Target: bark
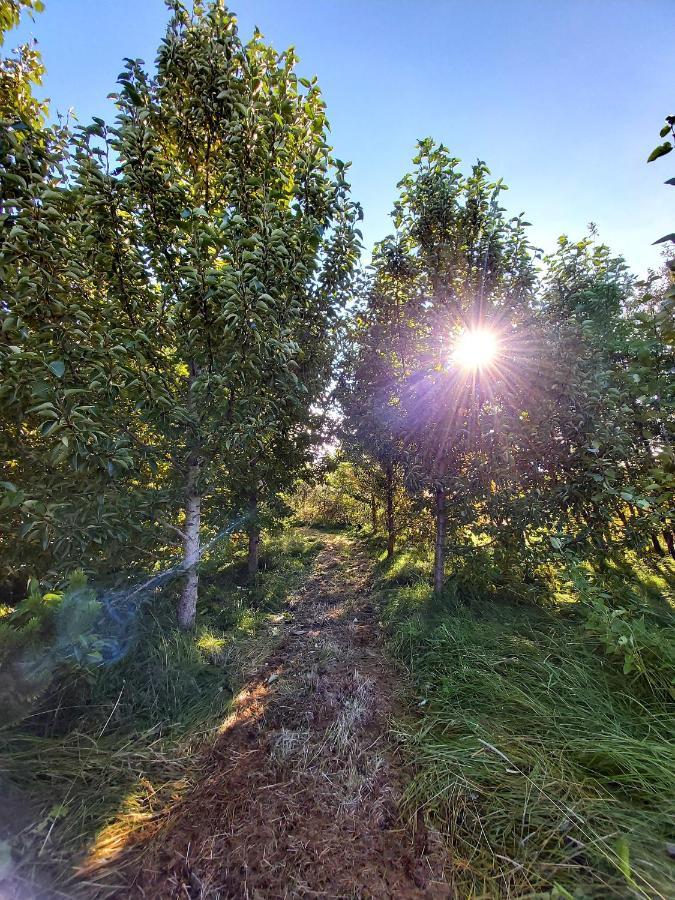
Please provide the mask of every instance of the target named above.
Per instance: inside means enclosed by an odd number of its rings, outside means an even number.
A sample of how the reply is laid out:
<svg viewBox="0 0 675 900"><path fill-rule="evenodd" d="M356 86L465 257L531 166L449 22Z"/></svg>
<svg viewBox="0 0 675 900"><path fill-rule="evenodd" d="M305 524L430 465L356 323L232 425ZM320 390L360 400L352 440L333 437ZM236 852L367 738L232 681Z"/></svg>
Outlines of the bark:
<svg viewBox="0 0 675 900"><path fill-rule="evenodd" d="M371 524L372 534L375 535L377 531L378 525L378 519L377 500L375 492L373 491L370 498L371 510Z"/></svg>
<svg viewBox="0 0 675 900"><path fill-rule="evenodd" d="M393 468L390 463L386 469L386 516L387 538L387 559L393 558L395 546L395 530L394 507L394 487Z"/></svg>
<svg viewBox="0 0 675 900"><path fill-rule="evenodd" d="M652 532L651 537L652 544L654 550L658 556L663 557L666 555L662 547L657 534Z"/></svg>
<svg viewBox="0 0 675 900"><path fill-rule="evenodd" d="M248 547L247 568L249 580L253 580L257 576L259 565L260 529L255 523L257 511L257 498L254 493L251 497L249 505L249 513L252 523L249 528L248 533Z"/></svg>
<svg viewBox="0 0 675 900"><path fill-rule="evenodd" d="M447 516L445 491L442 489L436 489L435 496L435 513L436 527L435 546L434 569L434 592L436 596L440 596L443 590L444 582L445 548L445 543Z"/></svg>
<svg viewBox="0 0 675 900"><path fill-rule="evenodd" d="M675 559L675 537L672 531L668 530L664 530L663 535L664 539L668 548L668 550L672 558Z"/></svg>
<svg viewBox="0 0 675 900"><path fill-rule="evenodd" d="M184 536L183 543L183 566L186 572L183 590L178 602L177 615L179 627L183 630L189 630L194 627L197 603L199 577L197 567L200 556L200 537L201 497L199 493L197 484L200 472L200 461L196 454L192 453L189 458L186 491Z"/></svg>

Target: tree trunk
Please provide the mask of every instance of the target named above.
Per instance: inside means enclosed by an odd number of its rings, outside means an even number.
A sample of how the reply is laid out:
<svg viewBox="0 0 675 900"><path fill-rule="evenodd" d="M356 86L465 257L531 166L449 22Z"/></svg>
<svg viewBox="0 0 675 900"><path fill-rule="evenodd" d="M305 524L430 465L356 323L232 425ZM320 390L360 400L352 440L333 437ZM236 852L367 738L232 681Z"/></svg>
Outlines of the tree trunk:
<svg viewBox="0 0 675 900"><path fill-rule="evenodd" d="M258 573L259 561L260 530L255 521L257 512L257 496L253 493L249 505L249 515L251 519L251 523L248 530L248 547L247 568L249 580L254 580Z"/></svg>
<svg viewBox="0 0 675 900"><path fill-rule="evenodd" d="M391 464L388 464L386 470L386 516L387 538L387 558L390 559L394 556L395 542L394 498L394 489L393 468Z"/></svg>
<svg viewBox="0 0 675 900"><path fill-rule="evenodd" d="M435 494L435 513L436 527L435 546L434 569L434 593L437 597L442 594L444 583L445 540L447 516L445 490L437 488Z"/></svg>
<svg viewBox="0 0 675 900"><path fill-rule="evenodd" d="M183 566L186 572L184 586L178 604L177 613L178 623L181 630L189 630L194 627L197 603L199 578L197 566L200 558L200 533L201 499L197 484L200 472L200 461L196 454L192 453L189 457L186 493L184 534L183 547Z"/></svg>
<svg viewBox="0 0 675 900"><path fill-rule="evenodd" d="M669 552L672 558L675 559L675 538L673 532L669 530L664 530L663 535L665 541Z"/></svg>
<svg viewBox="0 0 675 900"><path fill-rule="evenodd" d="M664 557L665 553L662 547L657 534L655 533L651 533L651 539L654 550L659 557Z"/></svg>
<svg viewBox="0 0 675 900"><path fill-rule="evenodd" d="M372 534L375 535L377 531L378 525L378 521L377 500L375 492L371 490L371 496L370 500L371 504L371 526Z"/></svg>

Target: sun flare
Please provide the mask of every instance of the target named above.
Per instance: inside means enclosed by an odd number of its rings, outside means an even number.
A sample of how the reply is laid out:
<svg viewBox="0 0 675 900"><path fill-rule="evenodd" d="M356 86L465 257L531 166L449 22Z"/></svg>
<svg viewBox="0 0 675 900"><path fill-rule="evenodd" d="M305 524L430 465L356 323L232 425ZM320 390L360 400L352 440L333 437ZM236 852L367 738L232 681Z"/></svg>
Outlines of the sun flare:
<svg viewBox="0 0 675 900"><path fill-rule="evenodd" d="M452 353L452 362L463 368L476 370L486 368L493 363L497 354L497 337L490 329L476 328L464 330L457 338Z"/></svg>

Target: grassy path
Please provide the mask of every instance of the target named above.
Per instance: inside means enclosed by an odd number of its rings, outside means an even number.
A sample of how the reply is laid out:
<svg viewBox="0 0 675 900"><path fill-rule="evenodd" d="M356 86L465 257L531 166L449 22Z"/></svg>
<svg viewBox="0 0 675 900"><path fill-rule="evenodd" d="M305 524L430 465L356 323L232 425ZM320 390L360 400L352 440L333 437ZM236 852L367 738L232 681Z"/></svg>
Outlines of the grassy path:
<svg viewBox="0 0 675 900"><path fill-rule="evenodd" d="M279 621L275 648L240 691L215 743L204 749L194 765L199 774L190 787L156 817L128 835L126 846L83 871L90 886L116 883L118 897L221 898L442 898L454 895L442 874L450 868L441 846L419 821L414 831L401 823L398 806L405 779L394 749L386 743L387 721L395 709L396 674L381 649L377 617L370 601L372 563L358 546L343 536L328 535L302 588L292 595Z"/></svg>

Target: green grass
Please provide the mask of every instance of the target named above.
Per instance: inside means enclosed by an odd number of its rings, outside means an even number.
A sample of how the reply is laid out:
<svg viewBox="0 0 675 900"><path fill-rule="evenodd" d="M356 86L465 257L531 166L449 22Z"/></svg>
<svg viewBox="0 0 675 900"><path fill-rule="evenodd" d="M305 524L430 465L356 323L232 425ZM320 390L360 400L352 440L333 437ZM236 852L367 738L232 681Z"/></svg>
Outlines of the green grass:
<svg viewBox="0 0 675 900"><path fill-rule="evenodd" d="M415 772L405 794L405 807L412 817L423 808L429 821L445 835L453 854L455 884L458 897L669 897L675 894L675 864L669 857L665 842L672 840L675 731L667 695L654 691L634 672L624 675L621 663L585 630L581 604L513 602L520 592L483 592L472 587L468 568L450 581L446 597L433 602L426 574L421 574L419 556L404 556L381 568L380 583L383 614L392 650L412 674L411 717L395 730Z"/></svg>
<svg viewBox="0 0 675 900"><path fill-rule="evenodd" d="M259 578L251 587L244 580L243 549L223 549L204 562L198 624L193 634L180 633L172 623L176 586L167 589L142 612L133 646L121 662L88 674L74 673L55 683L23 720L0 730L0 778L3 794L17 811L13 837L7 842L0 840L0 864L10 848L13 860L5 872L34 885L46 885L69 896L78 889L72 882L73 868L103 831L109 839L110 823L119 822L114 840L123 844L128 828L185 791L198 775L196 748L213 736L229 709L231 698L243 679L274 646L275 614L300 580L322 544L314 535L290 528L265 539Z"/></svg>

